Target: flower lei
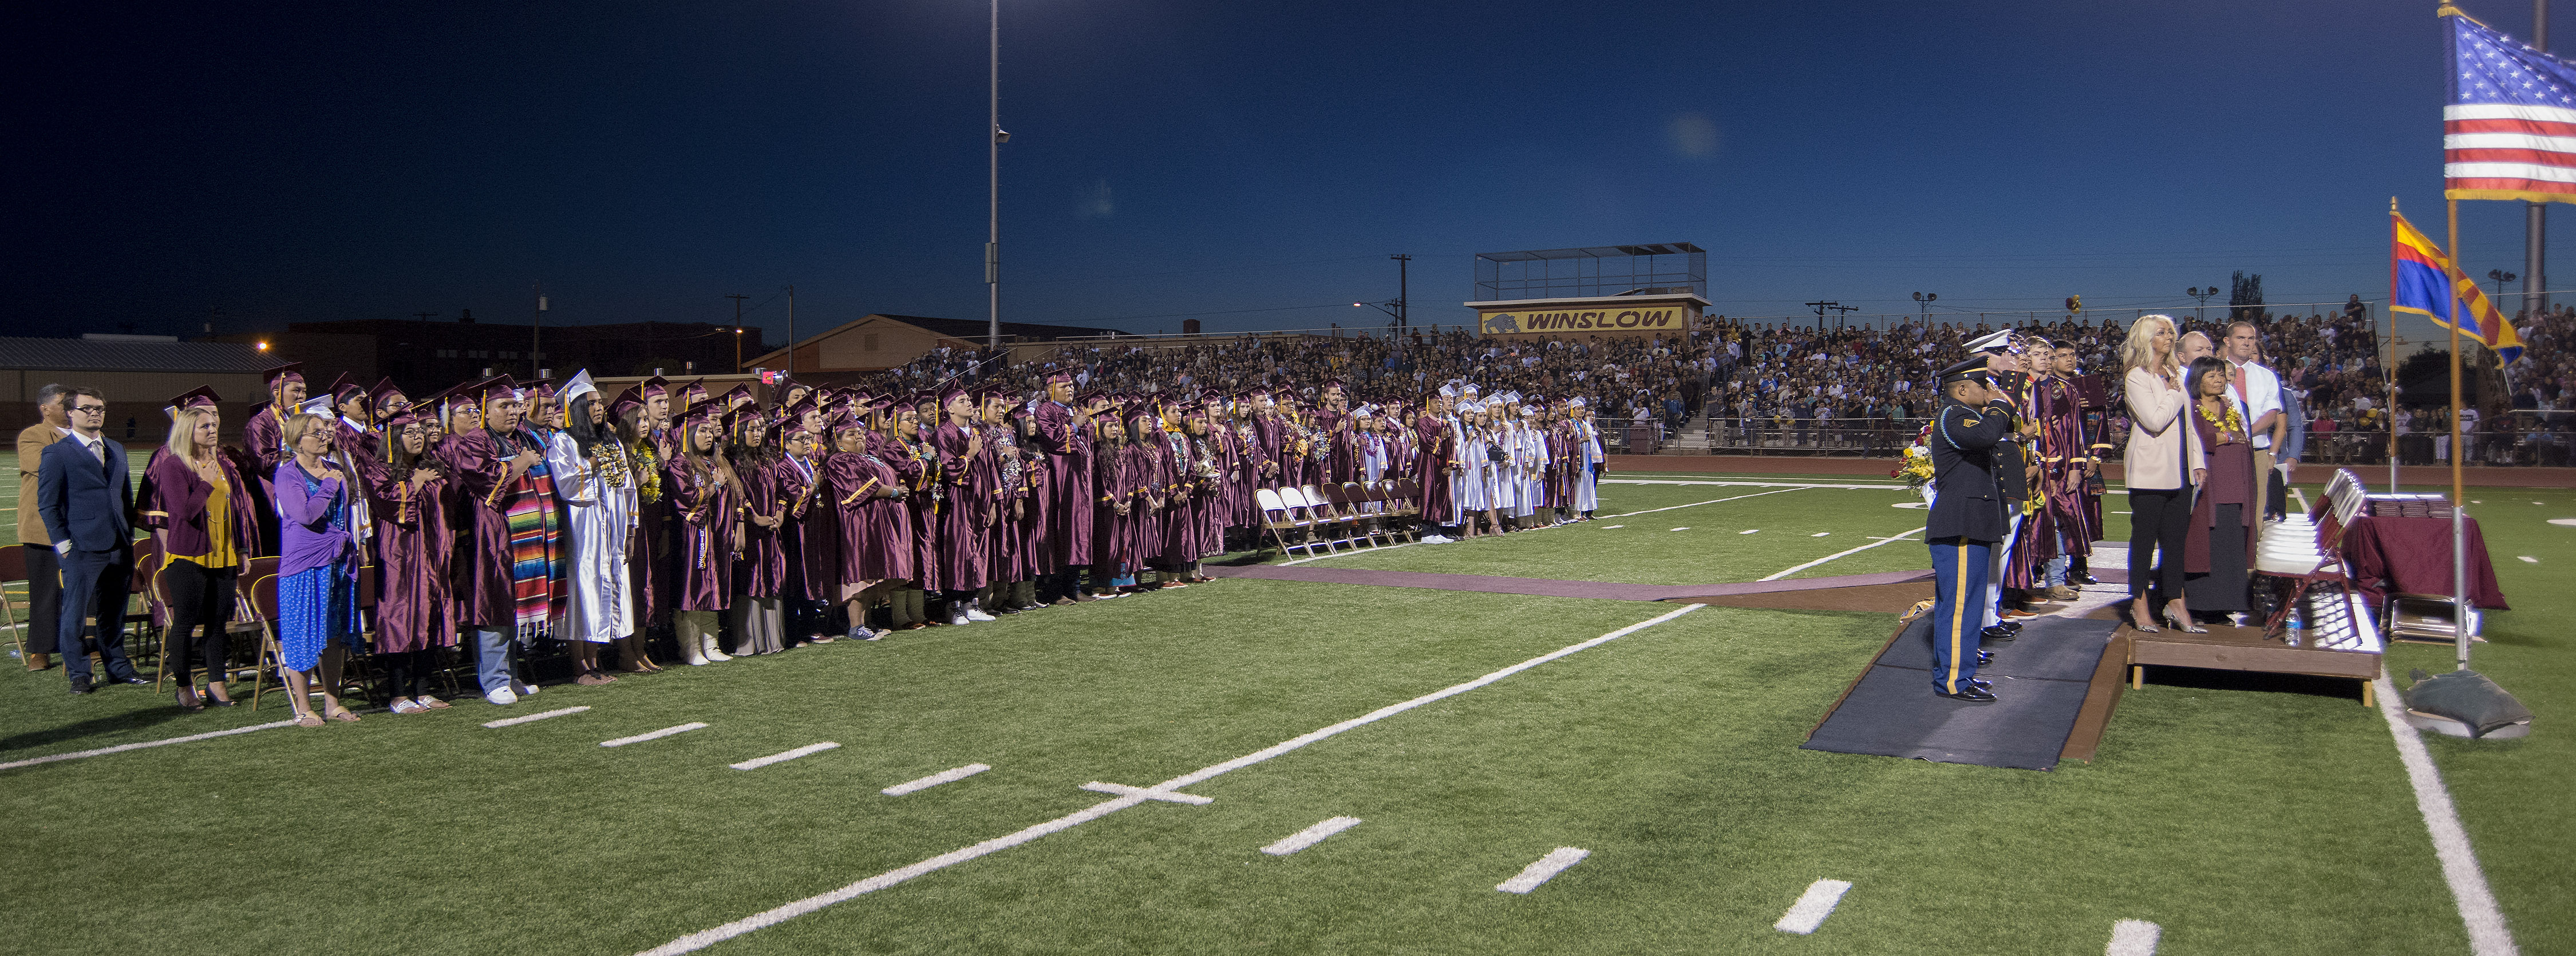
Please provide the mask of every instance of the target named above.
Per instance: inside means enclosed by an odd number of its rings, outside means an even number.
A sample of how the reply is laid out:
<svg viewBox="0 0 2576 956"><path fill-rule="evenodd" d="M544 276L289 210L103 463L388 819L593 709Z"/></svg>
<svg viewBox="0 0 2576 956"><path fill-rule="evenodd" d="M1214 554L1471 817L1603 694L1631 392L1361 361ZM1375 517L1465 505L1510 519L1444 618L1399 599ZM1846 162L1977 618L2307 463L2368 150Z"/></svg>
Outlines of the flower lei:
<svg viewBox="0 0 2576 956"><path fill-rule="evenodd" d="M2223 432L2231 432L2241 435L2246 433L2241 415L2234 403L2222 399L2221 404L2225 411L2224 416L2214 416L2208 412L2206 404L2201 402L2195 402L2197 414Z"/></svg>

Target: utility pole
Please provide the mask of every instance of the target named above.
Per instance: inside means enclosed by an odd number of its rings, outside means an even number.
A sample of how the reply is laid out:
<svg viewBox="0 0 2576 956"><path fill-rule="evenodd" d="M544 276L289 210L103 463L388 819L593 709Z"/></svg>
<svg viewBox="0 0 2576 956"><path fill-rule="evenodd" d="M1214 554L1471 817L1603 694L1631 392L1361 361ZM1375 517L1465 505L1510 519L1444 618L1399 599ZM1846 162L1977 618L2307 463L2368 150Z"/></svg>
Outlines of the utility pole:
<svg viewBox="0 0 2576 956"><path fill-rule="evenodd" d="M1410 254L1396 254L1389 257L1399 262L1399 297L1397 301L1397 327L1399 331L1409 328L1409 302L1408 281L1409 263L1412 258Z"/></svg>
<svg viewBox="0 0 2576 956"><path fill-rule="evenodd" d="M531 380L541 377L541 327L543 315L548 309L548 300L542 293L541 282L533 284L532 292L535 296L535 310L532 325L532 346L529 357L531 362Z"/></svg>
<svg viewBox="0 0 2576 956"><path fill-rule="evenodd" d="M2546 204L2526 201L2526 261L2522 276L2524 281L2523 309L2528 316L2537 317L2547 306L2545 291ZM2548 0L2533 0L2533 24L2530 36L2530 46L2544 53L2548 50L2547 27Z"/></svg>
<svg viewBox="0 0 2576 956"><path fill-rule="evenodd" d="M787 288L787 347L789 360L787 374L792 379L796 370L796 356L795 309L794 288L791 283Z"/></svg>
<svg viewBox="0 0 2576 956"><path fill-rule="evenodd" d="M742 301L749 296L741 294L732 294L724 297L734 300L736 305L736 322L734 327L735 353L734 367L736 372L740 372L741 364L740 358L741 336Z"/></svg>
<svg viewBox="0 0 2576 956"><path fill-rule="evenodd" d="M986 282L988 286L988 346L998 349L1000 336L998 301L998 146L1008 138L998 123L999 62L998 58L999 0L991 0L989 114L988 135L988 243L986 249Z"/></svg>

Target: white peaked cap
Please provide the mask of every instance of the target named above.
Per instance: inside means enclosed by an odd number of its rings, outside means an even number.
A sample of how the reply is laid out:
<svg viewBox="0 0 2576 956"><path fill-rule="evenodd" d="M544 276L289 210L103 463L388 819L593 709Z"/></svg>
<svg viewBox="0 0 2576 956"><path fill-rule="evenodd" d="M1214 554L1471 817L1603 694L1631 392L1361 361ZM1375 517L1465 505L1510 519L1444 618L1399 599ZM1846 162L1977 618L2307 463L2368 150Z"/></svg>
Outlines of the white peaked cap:
<svg viewBox="0 0 2576 956"><path fill-rule="evenodd" d="M2005 349L2007 341L2015 333L2014 329L2003 329L1975 339L1965 345L1965 350L1972 353L1983 351L2001 352Z"/></svg>

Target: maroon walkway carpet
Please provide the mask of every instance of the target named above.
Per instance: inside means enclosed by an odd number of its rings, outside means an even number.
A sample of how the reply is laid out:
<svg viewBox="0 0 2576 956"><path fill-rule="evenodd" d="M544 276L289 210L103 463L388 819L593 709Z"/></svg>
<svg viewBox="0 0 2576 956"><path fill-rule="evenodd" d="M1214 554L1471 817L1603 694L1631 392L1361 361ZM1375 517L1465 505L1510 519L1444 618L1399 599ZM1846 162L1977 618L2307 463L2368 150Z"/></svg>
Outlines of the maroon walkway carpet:
<svg viewBox="0 0 2576 956"><path fill-rule="evenodd" d="M1688 597L1725 596L1900 583L1931 579L1930 569L1759 582L1717 583L1669 586L1512 577L1295 566L1257 565L1234 567L1203 565L1206 574L1214 576L1531 595L1641 601L1660 601Z"/></svg>

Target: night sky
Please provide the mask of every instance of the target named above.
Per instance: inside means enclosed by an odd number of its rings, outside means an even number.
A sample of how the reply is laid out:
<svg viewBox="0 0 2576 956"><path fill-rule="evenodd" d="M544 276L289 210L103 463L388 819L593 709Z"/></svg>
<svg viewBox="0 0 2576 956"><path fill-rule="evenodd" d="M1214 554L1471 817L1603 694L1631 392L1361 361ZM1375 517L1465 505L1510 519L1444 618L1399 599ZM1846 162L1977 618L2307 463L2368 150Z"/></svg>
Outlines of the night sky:
<svg viewBox="0 0 2576 956"><path fill-rule="evenodd" d="M1710 250L1710 295L1727 315L1784 316L1814 298L1911 313L1911 291L1938 291L1940 311L2047 309L2071 292L2097 307L2190 308L2182 289L2259 271L2273 303L2384 297L2387 198L2440 237L2441 24L2423 2L2048 4L1181 3L1170 0L1003 0L1004 318L1174 332L1191 312L1212 331L1382 324L1350 301L1395 297L1394 252L1411 252L1415 322L1460 322L1479 251L1689 240ZM984 317L986 4L897 0L875 3L13 4L5 15L12 167L4 270L15 335L77 330L196 334L214 308L219 332L280 328L286 321L456 315L524 322L534 281L553 299L547 322L728 321L738 292L774 342L785 333L782 288L793 282L804 335L871 312ZM2522 270L2520 203L2464 204L2469 271ZM2469 12L2518 37L2529 25L2529 4L2470 1ZM2576 211L2558 211L2560 262L2576 247Z"/></svg>

